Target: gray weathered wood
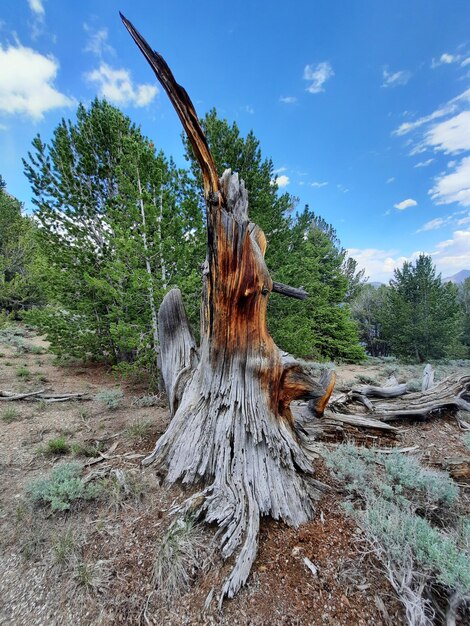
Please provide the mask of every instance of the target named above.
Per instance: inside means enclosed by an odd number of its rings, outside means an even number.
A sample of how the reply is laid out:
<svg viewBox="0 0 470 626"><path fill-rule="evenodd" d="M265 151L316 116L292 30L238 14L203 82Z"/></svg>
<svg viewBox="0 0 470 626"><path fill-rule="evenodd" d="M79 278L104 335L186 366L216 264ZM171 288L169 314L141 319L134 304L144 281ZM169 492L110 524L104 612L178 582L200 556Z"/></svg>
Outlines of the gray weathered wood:
<svg viewBox="0 0 470 626"><path fill-rule="evenodd" d="M431 364L427 364L424 369L423 375L422 388L422 392L424 392L431 388L434 384L434 370Z"/></svg>
<svg viewBox="0 0 470 626"><path fill-rule="evenodd" d="M304 300L308 298L308 293L302 288L295 288L285 284L273 281L272 291L288 297L291 297L297 299Z"/></svg>

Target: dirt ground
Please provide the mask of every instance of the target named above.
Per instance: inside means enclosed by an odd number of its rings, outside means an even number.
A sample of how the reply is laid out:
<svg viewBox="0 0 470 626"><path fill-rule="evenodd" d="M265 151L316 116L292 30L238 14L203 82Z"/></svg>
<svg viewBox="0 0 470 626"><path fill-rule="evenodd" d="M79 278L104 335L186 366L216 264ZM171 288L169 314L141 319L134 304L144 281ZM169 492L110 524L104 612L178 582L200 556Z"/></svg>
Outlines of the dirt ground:
<svg viewBox="0 0 470 626"><path fill-rule="evenodd" d="M219 610L216 599L206 604L207 597L215 596L230 567L210 548L215 529L201 528L207 565L194 574L191 589L170 605L164 604L151 582L156 550L171 521L170 508L185 498L181 488L161 485L151 467L141 470L140 462L167 426L169 415L162 401L152 407L138 400L147 394L145 381L119 381L104 366L57 365L44 340L30 333L16 340L0 342L0 390L23 392L45 388L55 392L85 392L92 400L54 403L16 401L0 403L0 624L12 626L94 626L147 624L184 625L335 625L397 625L405 623L400 603L364 544L361 529L343 513L340 493L327 494L319 501L316 519L296 530L269 519L262 520L259 554L246 587ZM96 500L82 502L67 511L51 513L49 509L31 506L25 494L29 483L47 474L58 463L75 459L85 466L85 472L108 477L107 490ZM399 445L417 445L424 460L432 465L443 457L467 454L456 420L450 417L431 422L403 425ZM397 364L372 361L364 366L343 366L338 369L338 389L356 382L384 381L391 372L408 379L419 376L419 368L398 368ZM124 394L117 409L111 410L94 398L99 392L121 388ZM71 449L60 455L46 452L49 441L62 436ZM104 456L87 457L81 454L77 444L97 447ZM321 481L332 483L328 473L319 460L316 475ZM304 562L306 556L318 571L314 576ZM445 365L439 375L451 373ZM468 486L463 486L464 496L468 498ZM466 373L457 364L454 370Z"/></svg>

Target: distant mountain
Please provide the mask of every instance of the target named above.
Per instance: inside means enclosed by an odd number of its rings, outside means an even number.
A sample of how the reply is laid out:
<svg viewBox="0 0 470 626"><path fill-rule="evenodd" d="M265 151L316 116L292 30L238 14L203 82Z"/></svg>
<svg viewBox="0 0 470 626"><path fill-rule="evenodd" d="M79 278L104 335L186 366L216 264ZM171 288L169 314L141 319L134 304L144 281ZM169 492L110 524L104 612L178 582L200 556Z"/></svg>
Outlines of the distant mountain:
<svg viewBox="0 0 470 626"><path fill-rule="evenodd" d="M451 282L456 284L460 284L464 282L466 279L470 277L470 270L465 269L460 271L452 276L444 278L442 282Z"/></svg>

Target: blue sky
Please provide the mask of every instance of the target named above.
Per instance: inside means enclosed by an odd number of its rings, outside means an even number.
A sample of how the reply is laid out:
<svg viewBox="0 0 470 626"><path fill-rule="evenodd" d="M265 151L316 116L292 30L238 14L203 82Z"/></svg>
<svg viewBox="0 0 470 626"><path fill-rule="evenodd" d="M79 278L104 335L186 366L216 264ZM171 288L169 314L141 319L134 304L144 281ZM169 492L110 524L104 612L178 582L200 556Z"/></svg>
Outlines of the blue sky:
<svg viewBox="0 0 470 626"><path fill-rule="evenodd" d="M279 184L334 225L342 241L373 280L388 280L394 267L424 251L431 254L444 277L470 266L470 2L466 0L341 0L321 0L286 3L242 0L236 3L142 0L60 2L56 0L12 0L2 3L0 14L0 171L10 191L31 208L31 192L22 171L21 158L25 156L36 133L47 141L62 117L73 117L79 101L87 103L100 94L121 108L169 155L183 166L180 123L142 56L119 20L120 9L166 59L179 82L187 89L200 116L215 105L220 115L236 121L244 135L253 128L265 155L273 157Z"/></svg>

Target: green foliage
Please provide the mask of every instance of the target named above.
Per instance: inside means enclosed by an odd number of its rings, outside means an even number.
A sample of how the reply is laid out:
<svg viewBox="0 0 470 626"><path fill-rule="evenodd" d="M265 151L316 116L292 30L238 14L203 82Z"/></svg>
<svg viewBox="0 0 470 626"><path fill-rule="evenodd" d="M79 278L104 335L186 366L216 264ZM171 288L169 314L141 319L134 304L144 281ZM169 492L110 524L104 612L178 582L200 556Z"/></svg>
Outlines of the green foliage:
<svg viewBox="0 0 470 626"><path fill-rule="evenodd" d="M462 355L460 340L462 319L457 297L457 287L451 283L442 284L440 275L436 275L436 270L430 256L420 255L415 263L405 262L402 269L396 269L388 290L382 318L384 336L388 339L393 354L401 357L414 359L419 362L446 357Z"/></svg>
<svg viewBox="0 0 470 626"><path fill-rule="evenodd" d="M17 377L25 380L29 380L31 377L31 373L27 366L26 365L22 365L17 368L16 373Z"/></svg>
<svg viewBox="0 0 470 626"><path fill-rule="evenodd" d="M47 455L63 455L67 454L70 450L70 446L66 440L62 435L53 439L49 440L45 446L40 449L40 452Z"/></svg>
<svg viewBox="0 0 470 626"><path fill-rule="evenodd" d="M351 302L351 313L358 326L360 339L368 354L374 357L384 356L388 355L390 351L390 347L388 339L384 336L383 327L383 321L384 309L388 291L388 287L382 286L377 288L372 285L366 284L359 288Z"/></svg>
<svg viewBox="0 0 470 626"><path fill-rule="evenodd" d="M467 351L467 356L470 356L470 276L458 287L458 298L461 306L463 318L463 325L462 342Z"/></svg>
<svg viewBox="0 0 470 626"><path fill-rule="evenodd" d="M274 279L287 284L302 285L309 294L309 298L303 302L294 301L275 294L271 298L268 325L276 341L282 348L299 356L320 360L331 360L360 361L365 357L364 352L360 345L356 326L350 316L349 305L345 303L349 286L348 280L344 272L346 256L332 227L306 207L302 214L298 215L285 236L290 246L283 265L274 275Z"/></svg>
<svg viewBox="0 0 470 626"><path fill-rule="evenodd" d="M6 423L10 423L16 420L18 416L18 412L16 408L12 407L6 407L1 413L0 418L2 421Z"/></svg>
<svg viewBox="0 0 470 626"><path fill-rule="evenodd" d="M123 393L121 389L108 389L103 391L96 394L95 399L98 402L103 405L109 410L116 410L121 405L123 397Z"/></svg>
<svg viewBox="0 0 470 626"><path fill-rule="evenodd" d="M413 620L426 614L428 602L423 595L422 581L441 585L451 596L454 592L460 599L470 593L470 518L451 515L459 497L459 490L447 474L423 467L418 459L395 452L388 455L346 444L326 453L327 465L335 477L342 482L350 493L360 497L363 506L349 504L346 509L362 526L370 543L383 566L390 581L398 593L405 606L409 623L422 623ZM445 531L433 525L436 519L447 524Z"/></svg>
<svg viewBox="0 0 470 626"><path fill-rule="evenodd" d="M69 563L75 555L78 543L77 537L71 528L67 528L62 533L55 535L52 544L52 550L53 560L56 565L63 566Z"/></svg>
<svg viewBox="0 0 470 626"><path fill-rule="evenodd" d="M22 215L22 204L15 198L8 193L2 184L0 188L0 312L17 316L21 311L41 302L42 297L37 278L42 269L42 265L36 243L36 235L37 227L31 218Z"/></svg>
<svg viewBox="0 0 470 626"><path fill-rule="evenodd" d="M96 484L86 484L81 477L81 464L72 462L70 463L64 463L54 468L48 476L32 483L27 488L27 493L32 503L49 505L53 511L61 511L69 509L73 503L79 500L86 500L93 499L99 496L101 492L101 486Z"/></svg>
<svg viewBox="0 0 470 626"><path fill-rule="evenodd" d="M81 443L75 442L71 444L70 448L72 452L76 456L93 457L97 457L103 449L103 445L99 442L93 443Z"/></svg>
<svg viewBox="0 0 470 626"><path fill-rule="evenodd" d="M152 426L152 422L147 420L136 420L130 425L125 429L125 434L127 438L134 439L142 439L146 437L150 433Z"/></svg>
<svg viewBox="0 0 470 626"><path fill-rule="evenodd" d="M80 104L75 122L62 120L48 146L37 136L33 142L34 150L24 162L26 174L32 185L39 229L40 245L49 267L45 289L49 304L45 309L31 313L28 319L46 333L53 353L84 359L106 360L128 373L139 369L156 370L156 330L153 320L164 293L173 281L179 284L186 295L195 296L197 269L204 254L194 256L196 234L201 229L202 217L187 181L187 176L161 154L156 154L154 146L126 116L105 101L94 100L88 110Z"/></svg>

